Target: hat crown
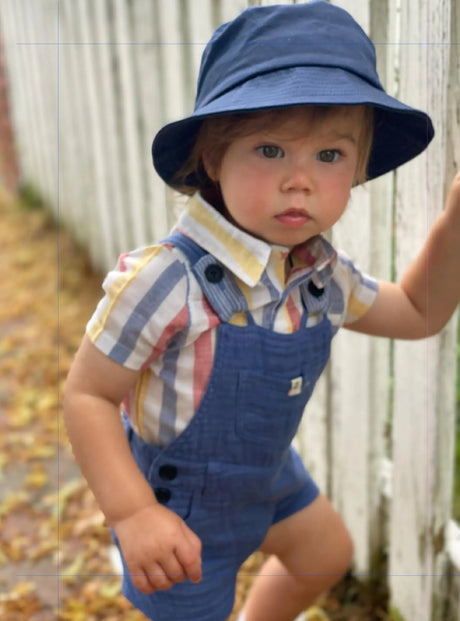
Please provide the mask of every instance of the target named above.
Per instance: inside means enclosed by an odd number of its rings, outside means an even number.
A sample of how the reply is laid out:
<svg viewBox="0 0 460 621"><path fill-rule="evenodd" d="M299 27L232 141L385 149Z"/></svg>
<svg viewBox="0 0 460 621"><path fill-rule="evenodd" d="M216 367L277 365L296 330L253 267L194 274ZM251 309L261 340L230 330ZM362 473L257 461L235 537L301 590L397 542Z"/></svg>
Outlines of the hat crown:
<svg viewBox="0 0 460 621"><path fill-rule="evenodd" d="M151 147L155 168L163 179L172 185L191 152L203 120L212 116L308 105L368 105L374 108L374 133L368 168L368 178L372 179L398 167L424 150L435 133L429 115L399 101L385 92L377 76L375 48L365 32L346 11L324 0L312 0L296 4L249 7L233 20L218 28L203 52L194 111L189 117L166 125L157 134ZM193 187L200 187L196 175L192 173L180 182Z"/></svg>
<svg viewBox="0 0 460 621"><path fill-rule="evenodd" d="M383 90L376 71L376 58L374 45L360 26L346 11L323 0L312 0L307 3L292 5L254 6L248 8L232 21L221 25L215 32L203 53L198 81L195 110L199 109L239 84L258 76L294 67L334 67L356 74L377 88Z"/></svg>

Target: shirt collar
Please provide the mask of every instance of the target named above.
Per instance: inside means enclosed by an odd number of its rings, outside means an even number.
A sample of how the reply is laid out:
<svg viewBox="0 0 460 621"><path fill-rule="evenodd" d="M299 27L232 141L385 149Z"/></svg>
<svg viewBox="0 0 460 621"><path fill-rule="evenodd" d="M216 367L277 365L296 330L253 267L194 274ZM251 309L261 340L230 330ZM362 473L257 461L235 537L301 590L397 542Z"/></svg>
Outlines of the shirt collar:
<svg viewBox="0 0 460 621"><path fill-rule="evenodd" d="M185 211L181 214L176 228L189 237L217 259L238 278L250 287L254 287L260 280L264 272L270 263L284 262L289 254L289 247L270 244L254 237L238 228L225 218L199 195L195 194L188 202ZM323 286L330 277L337 255L332 246L321 236L317 236L295 247L291 253L293 267L290 279L302 276L306 273L314 272L317 286Z"/></svg>

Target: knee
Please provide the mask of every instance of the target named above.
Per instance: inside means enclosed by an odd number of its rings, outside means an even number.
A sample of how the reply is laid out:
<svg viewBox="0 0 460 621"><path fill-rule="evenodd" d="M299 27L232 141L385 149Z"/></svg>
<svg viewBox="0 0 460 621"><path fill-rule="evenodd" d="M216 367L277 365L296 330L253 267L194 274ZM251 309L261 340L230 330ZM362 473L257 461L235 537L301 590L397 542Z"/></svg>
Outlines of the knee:
<svg viewBox="0 0 460 621"><path fill-rule="evenodd" d="M300 582L305 582L308 586L311 582L312 577L317 577L318 581L322 582L324 590L331 588L342 579L345 574L350 570L353 561L354 553L354 545L350 534L342 523L336 530L328 533L320 543L315 554L307 555L309 562L308 572L298 574L298 578Z"/></svg>
<svg viewBox="0 0 460 621"><path fill-rule="evenodd" d="M309 569L305 573L296 575L295 579L298 589L305 594L305 601L312 603L317 596L329 590L339 583L349 571L352 565L354 554L354 546L353 541L347 529L344 526L340 533L336 532L330 535L329 541L324 541L322 552L317 555L316 560L309 563Z"/></svg>
<svg viewBox="0 0 460 621"><path fill-rule="evenodd" d="M344 526L342 531L335 542L335 551L333 565L334 563L337 576L337 581L349 570L352 564L354 555L354 543L348 530Z"/></svg>
<svg viewBox="0 0 460 621"><path fill-rule="evenodd" d="M339 582L350 569L353 561L354 553L354 546L352 538L349 532L342 522L337 529L329 533L323 542L323 546L322 554L319 555L318 564L318 572L324 576L324 585L327 589L331 588Z"/></svg>

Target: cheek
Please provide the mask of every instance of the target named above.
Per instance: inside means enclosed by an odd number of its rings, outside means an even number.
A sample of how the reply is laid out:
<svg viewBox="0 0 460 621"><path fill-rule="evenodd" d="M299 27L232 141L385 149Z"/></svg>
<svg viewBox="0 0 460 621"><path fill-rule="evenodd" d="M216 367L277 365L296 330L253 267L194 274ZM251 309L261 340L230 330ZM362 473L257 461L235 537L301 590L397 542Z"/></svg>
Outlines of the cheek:
<svg viewBox="0 0 460 621"><path fill-rule="evenodd" d="M221 170L220 181L222 192L227 195L235 198L249 195L253 195L257 188L263 187L257 175L255 175L253 170L249 170L243 163L235 163L235 165L231 167L227 167L225 170Z"/></svg>
<svg viewBox="0 0 460 621"><path fill-rule="evenodd" d="M325 184L323 189L322 202L324 213L328 215L328 218L331 222L336 221L341 217L346 208L350 198L351 188L351 183L336 183L331 181L329 184Z"/></svg>
<svg viewBox="0 0 460 621"><path fill-rule="evenodd" d="M343 170L339 171L335 175L331 175L329 179L324 179L323 188L324 186L325 191L334 196L339 200L343 197L347 200L349 198L355 175L351 167Z"/></svg>

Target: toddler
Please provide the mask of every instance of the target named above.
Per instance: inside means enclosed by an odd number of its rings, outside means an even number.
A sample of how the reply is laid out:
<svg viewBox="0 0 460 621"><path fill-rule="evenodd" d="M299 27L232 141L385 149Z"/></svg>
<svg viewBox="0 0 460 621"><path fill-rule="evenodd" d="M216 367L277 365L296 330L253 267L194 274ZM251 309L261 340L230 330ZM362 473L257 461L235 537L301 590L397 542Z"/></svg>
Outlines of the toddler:
<svg viewBox="0 0 460 621"><path fill-rule="evenodd" d="M344 254L335 250L322 235L344 214L352 187L390 171L420 153L434 136L430 117L388 96L377 79L373 44L348 13L322 0L307 3L249 8L217 29L203 53L194 114L162 128L152 143L154 166L166 183L191 197L172 234L160 243L125 254L104 281L105 294L92 317L68 377L64 400L66 424L75 455L110 525L124 564L123 593L153 621L225 621L233 608L236 574L243 561L257 549L268 557L239 618L249 621L290 621L341 578L352 561L352 543L344 523L304 467L291 444L314 386L329 358L331 339L340 327L392 338L421 338L441 330L455 309L460 296L460 175L454 181L446 205L422 249L398 283L380 282L360 272Z"/></svg>

